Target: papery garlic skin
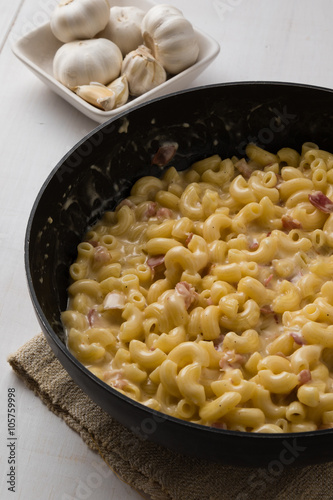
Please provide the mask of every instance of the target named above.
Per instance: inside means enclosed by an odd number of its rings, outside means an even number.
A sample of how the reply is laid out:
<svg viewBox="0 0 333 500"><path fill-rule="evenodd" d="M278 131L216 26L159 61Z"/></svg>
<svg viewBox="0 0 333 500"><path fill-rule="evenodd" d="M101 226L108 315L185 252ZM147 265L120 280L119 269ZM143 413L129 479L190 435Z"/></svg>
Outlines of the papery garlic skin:
<svg viewBox="0 0 333 500"><path fill-rule="evenodd" d="M163 4L152 7L146 14L142 22L142 33L145 45L151 50L153 55L163 66L168 73L172 74L176 74L188 68L196 62L199 54L199 47L196 35L190 22L185 18L180 10L170 5Z"/></svg>
<svg viewBox="0 0 333 500"><path fill-rule="evenodd" d="M136 48L143 43L143 38L141 32L141 24L146 12L135 6L126 6L122 7L118 6L113 6L110 10L109 20L105 28L98 36L109 39L118 45L123 55L124 56Z"/></svg>
<svg viewBox="0 0 333 500"><path fill-rule="evenodd" d="M163 67L152 55L150 50L142 45L135 50L130 52L123 60L121 74L127 77L129 88L129 93L133 96L139 96L165 82L167 77L166 72Z"/></svg>
<svg viewBox="0 0 333 500"><path fill-rule="evenodd" d="M96 39L76 41L67 43L61 46L56 53L53 62L53 70L55 78L70 89L82 85L87 85L91 82L98 82L102 84L107 84L118 77L121 71L122 59L122 55L120 50L112 41L101 38Z"/></svg>
<svg viewBox="0 0 333 500"><path fill-rule="evenodd" d="M61 0L52 13L50 17L50 24L51 30L56 38L65 43L76 40L92 38L99 32L105 28L109 18L109 5L107 0Z"/></svg>
<svg viewBox="0 0 333 500"><path fill-rule="evenodd" d="M123 74L108 85L107 84L107 88L112 90L115 94L115 107L117 108L121 106L127 102L129 97L129 87L127 77L125 74Z"/></svg>

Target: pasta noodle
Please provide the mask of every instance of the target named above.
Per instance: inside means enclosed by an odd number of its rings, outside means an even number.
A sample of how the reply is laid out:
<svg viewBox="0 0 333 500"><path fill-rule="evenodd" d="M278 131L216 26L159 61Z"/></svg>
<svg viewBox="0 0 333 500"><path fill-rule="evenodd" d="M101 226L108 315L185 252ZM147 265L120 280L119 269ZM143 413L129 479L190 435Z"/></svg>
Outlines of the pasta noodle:
<svg viewBox="0 0 333 500"><path fill-rule="evenodd" d="M98 377L115 389L149 407L184 420L231 430L264 433L298 432L333 427L333 282L333 154L322 150L314 143L306 142L299 152L286 146L274 154L250 143L246 149L246 158L222 158L216 155L198 161L185 171L179 172L171 166L161 179L150 176L141 178L134 184L129 197L122 201L114 211L109 211L91 228L78 246L77 259L71 266L68 307L62 314L68 347L75 357Z"/></svg>

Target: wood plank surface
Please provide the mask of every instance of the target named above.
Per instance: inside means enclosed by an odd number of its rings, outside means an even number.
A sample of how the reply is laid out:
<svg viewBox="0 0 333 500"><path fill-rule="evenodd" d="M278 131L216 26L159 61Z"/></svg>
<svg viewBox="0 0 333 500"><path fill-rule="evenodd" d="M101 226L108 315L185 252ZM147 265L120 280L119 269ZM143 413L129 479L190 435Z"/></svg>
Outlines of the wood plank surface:
<svg viewBox="0 0 333 500"><path fill-rule="evenodd" d="M0 397L0 462L2 473L0 477L0 499L59 500L78 497L78 486L101 459L88 449L81 439L43 405L13 374L5 358L39 331L26 284L23 250L26 226L30 210L41 185L62 156L79 140L97 125L56 95L13 55L11 47L19 38L46 21L56 0L2 0L2 12L0 18L0 90L1 102L0 125L1 136L0 147L0 267L0 330L2 338L3 353L0 359L1 380ZM162 0L181 9L192 23L215 38L221 45L220 54L207 69L187 86L194 86L220 82L255 80L282 81L307 83L332 88L333 76L331 69L333 1L327 0L211 0L203 2L199 0ZM8 492L6 481L6 397L8 387L15 387L17 395L18 457L18 481L15 495ZM121 482L112 472L90 496L95 500L137 500L143 497Z"/></svg>

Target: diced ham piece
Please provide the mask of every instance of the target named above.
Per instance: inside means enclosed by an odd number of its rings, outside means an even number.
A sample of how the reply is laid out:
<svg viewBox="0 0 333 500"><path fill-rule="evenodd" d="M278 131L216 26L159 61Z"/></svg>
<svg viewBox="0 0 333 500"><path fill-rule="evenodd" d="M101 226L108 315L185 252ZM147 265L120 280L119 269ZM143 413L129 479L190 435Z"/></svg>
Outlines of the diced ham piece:
<svg viewBox="0 0 333 500"><path fill-rule="evenodd" d="M126 302L126 298L124 294L120 292L115 291L113 292L109 292L104 299L103 306L104 310L117 309L123 309L125 306Z"/></svg>
<svg viewBox="0 0 333 500"><path fill-rule="evenodd" d="M265 305L260 308L260 313L265 316L274 314L274 312L270 305Z"/></svg>
<svg viewBox="0 0 333 500"><path fill-rule="evenodd" d="M121 201L116 208L116 212L117 211L123 206L127 206L132 209L134 209L136 206L132 201L126 198Z"/></svg>
<svg viewBox="0 0 333 500"><path fill-rule="evenodd" d="M88 243L89 243L95 248L99 246L99 242L95 240L89 240Z"/></svg>
<svg viewBox="0 0 333 500"><path fill-rule="evenodd" d="M185 241L185 247L186 245L186 248L192 239L194 234L195 233L192 232L188 233L188 235Z"/></svg>
<svg viewBox="0 0 333 500"><path fill-rule="evenodd" d="M311 204L319 210L324 213L332 213L333 211L333 203L325 194L320 191L317 191L309 194L308 197Z"/></svg>
<svg viewBox="0 0 333 500"><path fill-rule="evenodd" d="M301 345L305 345L306 343L304 338L301 333L297 332L291 332L290 335L294 340L296 344Z"/></svg>
<svg viewBox="0 0 333 500"><path fill-rule="evenodd" d="M265 305L260 308L260 313L264 316L269 316L273 315L274 319L276 324L279 324L280 320L280 318L278 314L274 313L273 309L269 305Z"/></svg>
<svg viewBox="0 0 333 500"><path fill-rule="evenodd" d="M219 362L219 366L221 370L225 370L229 368L238 368L245 363L246 359L245 356L237 353L233 350L222 351L222 356Z"/></svg>
<svg viewBox="0 0 333 500"><path fill-rule="evenodd" d="M310 370L306 369L305 369L301 371L298 376L300 385L306 384L307 382L311 381L311 374Z"/></svg>
<svg viewBox="0 0 333 500"><path fill-rule="evenodd" d="M212 427L221 429L226 430L227 430L227 426L226 423L222 422L213 422L211 425Z"/></svg>
<svg viewBox="0 0 333 500"><path fill-rule="evenodd" d="M330 423L326 424L321 424L318 428L318 430L322 430L329 429L333 428L333 423Z"/></svg>
<svg viewBox="0 0 333 500"><path fill-rule="evenodd" d="M93 309L90 309L87 315L88 320L89 324L90 327L94 326L98 317L99 317L98 312L97 313L96 309L92 308Z"/></svg>
<svg viewBox="0 0 333 500"><path fill-rule="evenodd" d="M215 350L220 351L222 350L223 345L223 341L225 336L224 334L220 334L217 338L213 340L213 342Z"/></svg>
<svg viewBox="0 0 333 500"><path fill-rule="evenodd" d="M288 231L294 229L300 229L302 228L302 224L296 219L294 219L288 215L283 215L281 218L283 228Z"/></svg>
<svg viewBox="0 0 333 500"><path fill-rule="evenodd" d="M164 266L165 255L163 254L159 254L161 255L156 255L148 258L147 261L147 265L151 268L152 276L152 280L154 277L156 272L157 272L162 269L162 266Z"/></svg>
<svg viewBox="0 0 333 500"><path fill-rule="evenodd" d="M241 159L235 163L235 166L245 179L249 179L255 169L255 168L250 166L244 158Z"/></svg>
<svg viewBox="0 0 333 500"><path fill-rule="evenodd" d="M147 220L151 217L155 216L157 212L157 203L152 201L150 201L147 205L147 207L143 215L143 219L146 220Z"/></svg>
<svg viewBox="0 0 333 500"><path fill-rule="evenodd" d="M152 257L149 257L147 261L147 265L153 270L158 266L162 265L163 264L165 259L165 255L164 254L160 254Z"/></svg>
<svg viewBox="0 0 333 500"><path fill-rule="evenodd" d="M181 295L184 298L185 304L186 309L188 310L191 306L197 299L198 295L194 287L187 282L186 281L182 281L182 282L177 283L175 287L177 293Z"/></svg>
<svg viewBox="0 0 333 500"><path fill-rule="evenodd" d="M159 208L156 213L156 216L161 219L172 219L173 217L173 213L171 209L164 207L160 208Z"/></svg>
<svg viewBox="0 0 333 500"><path fill-rule="evenodd" d="M178 148L176 144L166 144L162 146L161 146L155 154L152 159L152 165L156 165L159 167L163 167L169 163L174 156Z"/></svg>
<svg viewBox="0 0 333 500"><path fill-rule="evenodd" d="M249 242L249 250L254 251L258 249L259 248L259 244L257 240L255 239L253 239L253 240Z"/></svg>
<svg viewBox="0 0 333 500"><path fill-rule="evenodd" d="M266 288L272 279L273 279L274 275L272 272L264 281L264 285Z"/></svg>
<svg viewBox="0 0 333 500"><path fill-rule="evenodd" d="M104 247L100 245L99 245L95 248L94 253L94 257L93 255L94 262L101 264L104 264L110 261L111 259L111 257L107 249Z"/></svg>
<svg viewBox="0 0 333 500"><path fill-rule="evenodd" d="M121 390L125 388L127 384L128 384L126 380L119 378L118 378L111 382L112 387L116 388Z"/></svg>
<svg viewBox="0 0 333 500"><path fill-rule="evenodd" d="M102 328L106 326L106 322L105 318L103 318L96 308L93 308L88 312L87 317L89 324L90 327L96 327L96 328L100 327Z"/></svg>
<svg viewBox="0 0 333 500"><path fill-rule="evenodd" d="M111 370L104 373L103 380L113 387L120 389L122 389L127 385L127 381L124 379L124 375L123 370Z"/></svg>

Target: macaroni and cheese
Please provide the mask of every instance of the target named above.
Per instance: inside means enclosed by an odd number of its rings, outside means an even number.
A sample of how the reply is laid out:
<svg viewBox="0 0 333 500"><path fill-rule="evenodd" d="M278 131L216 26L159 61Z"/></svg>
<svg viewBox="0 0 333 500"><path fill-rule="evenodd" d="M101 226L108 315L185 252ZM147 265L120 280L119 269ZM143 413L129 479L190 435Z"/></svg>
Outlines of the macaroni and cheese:
<svg viewBox="0 0 333 500"><path fill-rule="evenodd" d="M276 433L309 431L333 426L333 200L333 154L322 150L314 143L304 143L300 152L287 147L274 154L248 143L245 158L212 156L196 162L184 172L169 167L161 179L151 176L142 177L134 184L130 195L92 227L78 246L77 260L71 265L68 309L62 315L70 351L95 375L114 388L146 406L184 420L231 430L265 433Z"/></svg>

